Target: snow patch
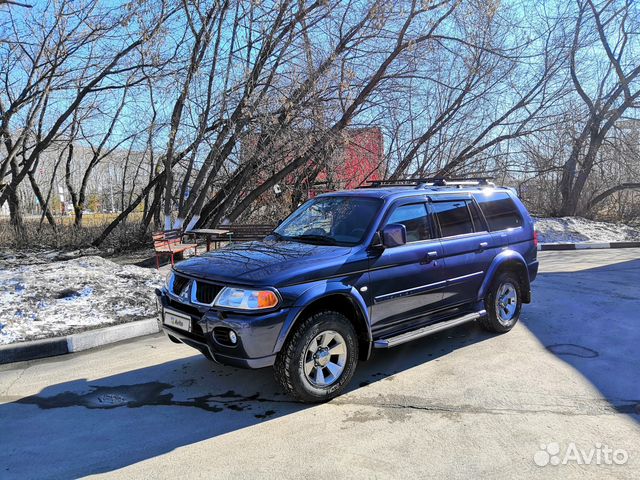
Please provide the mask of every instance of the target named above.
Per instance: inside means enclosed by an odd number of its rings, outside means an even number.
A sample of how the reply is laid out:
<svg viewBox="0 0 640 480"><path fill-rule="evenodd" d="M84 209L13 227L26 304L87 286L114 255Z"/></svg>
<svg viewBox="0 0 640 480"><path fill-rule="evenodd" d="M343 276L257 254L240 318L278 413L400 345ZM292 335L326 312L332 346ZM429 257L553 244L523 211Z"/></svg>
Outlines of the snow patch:
<svg viewBox="0 0 640 480"><path fill-rule="evenodd" d="M60 336L98 327L155 317L156 313L154 289L162 285L162 276L155 270L128 265L122 266L98 256L86 256L65 261L51 262L51 258L59 258L53 254L45 255L39 254L34 258L25 258L24 264L19 263L20 256L5 257L0 265L0 344Z"/></svg>
<svg viewBox="0 0 640 480"><path fill-rule="evenodd" d="M597 242L640 241L640 231L633 228L627 225L589 220L579 217L561 217L557 218L534 218L535 228L538 233L538 237L539 243L572 243Z"/></svg>

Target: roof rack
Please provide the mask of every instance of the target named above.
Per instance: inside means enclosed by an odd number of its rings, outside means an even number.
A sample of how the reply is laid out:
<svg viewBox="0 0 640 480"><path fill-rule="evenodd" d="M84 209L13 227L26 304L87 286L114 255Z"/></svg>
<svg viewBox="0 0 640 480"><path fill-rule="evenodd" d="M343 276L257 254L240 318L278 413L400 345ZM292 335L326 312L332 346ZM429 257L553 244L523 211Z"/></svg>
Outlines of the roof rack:
<svg viewBox="0 0 640 480"><path fill-rule="evenodd" d="M460 188L464 186L482 186L495 187L494 183L489 181L494 177L451 178L439 177L433 178L417 178L388 180L371 180L367 182L369 184L357 188L374 188L385 187L408 186L414 186L418 189L429 186L454 186Z"/></svg>
<svg viewBox="0 0 640 480"><path fill-rule="evenodd" d="M419 179L397 179L393 180L389 179L381 180L367 180L368 185L363 185L357 188L377 188L383 186L414 186L425 182L429 180L427 179L417 178Z"/></svg>

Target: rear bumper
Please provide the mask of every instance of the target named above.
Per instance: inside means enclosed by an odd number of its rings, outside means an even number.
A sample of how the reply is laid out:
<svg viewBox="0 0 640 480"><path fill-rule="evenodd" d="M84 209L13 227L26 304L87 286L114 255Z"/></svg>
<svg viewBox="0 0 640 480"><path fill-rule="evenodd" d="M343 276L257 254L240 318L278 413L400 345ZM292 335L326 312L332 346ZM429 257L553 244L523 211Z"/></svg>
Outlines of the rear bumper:
<svg viewBox="0 0 640 480"><path fill-rule="evenodd" d="M275 349L278 342L278 337L287 318L291 313L290 309L285 309L261 315L247 315L211 310L204 312L196 312L188 305L180 305L170 301L168 294L156 289L160 327L172 341L179 342L194 348L218 363L236 367L254 369L268 367L274 364L277 353ZM190 316L191 320L192 331L188 332L163 323L163 308L168 308ZM216 327L230 328L237 334L238 343L233 346L220 344L215 338L213 332Z"/></svg>

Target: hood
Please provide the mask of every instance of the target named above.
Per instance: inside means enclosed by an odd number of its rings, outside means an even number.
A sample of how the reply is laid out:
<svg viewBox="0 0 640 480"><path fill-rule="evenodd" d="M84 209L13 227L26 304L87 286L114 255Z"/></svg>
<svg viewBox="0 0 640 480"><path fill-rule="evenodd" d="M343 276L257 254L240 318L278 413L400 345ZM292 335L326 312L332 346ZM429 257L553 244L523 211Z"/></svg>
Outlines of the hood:
<svg viewBox="0 0 640 480"><path fill-rule="evenodd" d="M306 281L313 277L326 275L328 270L334 272L346 263L346 258L352 251L352 247L319 245L282 241L260 241L236 244L183 261L173 267L176 272L213 281L235 284L276 285L304 279Z"/></svg>

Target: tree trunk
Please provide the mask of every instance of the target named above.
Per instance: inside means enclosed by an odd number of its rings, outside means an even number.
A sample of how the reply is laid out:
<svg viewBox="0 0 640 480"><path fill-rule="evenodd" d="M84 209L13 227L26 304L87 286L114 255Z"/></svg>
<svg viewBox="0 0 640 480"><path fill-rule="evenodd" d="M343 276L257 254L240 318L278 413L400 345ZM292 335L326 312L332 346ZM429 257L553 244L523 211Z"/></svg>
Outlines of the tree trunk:
<svg viewBox="0 0 640 480"><path fill-rule="evenodd" d="M12 183L5 187L8 189L7 196L7 200L10 212L10 224L15 229L16 237L19 241L24 238L25 231L24 224L21 212L19 198L17 192L17 186Z"/></svg>
<svg viewBox="0 0 640 480"><path fill-rule="evenodd" d="M46 217L49 223L55 232L57 227L53 216L49 208L48 201L49 200L45 200L32 172L29 172L28 176L34 193L42 209L43 213Z"/></svg>
<svg viewBox="0 0 640 480"><path fill-rule="evenodd" d="M576 171L577 159L579 158L582 144L581 142L577 142L565 167L563 174L561 186L562 201L559 213L562 216L574 216L583 213L579 206L579 201L596 159L599 150L604 140L605 131L599 128L599 123L595 123L590 130L588 149L582 160L580 169Z"/></svg>

